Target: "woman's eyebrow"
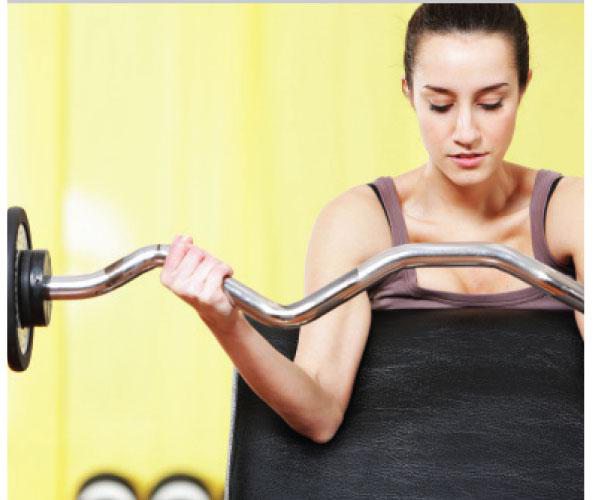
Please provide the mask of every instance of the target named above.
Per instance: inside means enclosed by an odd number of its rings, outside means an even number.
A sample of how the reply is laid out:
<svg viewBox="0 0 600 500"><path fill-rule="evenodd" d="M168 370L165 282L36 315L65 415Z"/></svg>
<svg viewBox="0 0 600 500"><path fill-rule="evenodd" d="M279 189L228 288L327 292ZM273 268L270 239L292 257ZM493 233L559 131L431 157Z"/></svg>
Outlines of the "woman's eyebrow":
<svg viewBox="0 0 600 500"><path fill-rule="evenodd" d="M502 83L498 83L487 86L476 91L476 94L480 94L496 90L502 87L510 85L503 81ZM448 95L456 95L452 90L446 88L429 85L425 85L424 88L433 91L437 93Z"/></svg>

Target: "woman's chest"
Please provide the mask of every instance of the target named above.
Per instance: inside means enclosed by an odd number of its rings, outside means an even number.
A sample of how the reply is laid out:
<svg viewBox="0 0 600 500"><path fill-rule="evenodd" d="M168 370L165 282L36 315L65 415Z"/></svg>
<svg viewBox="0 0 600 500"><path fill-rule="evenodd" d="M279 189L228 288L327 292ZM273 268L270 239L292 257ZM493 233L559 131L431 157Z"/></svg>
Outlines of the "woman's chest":
<svg viewBox="0 0 600 500"><path fill-rule="evenodd" d="M409 216L405 217L409 243L479 242L484 243L498 243L506 245L527 256L534 257L533 250L529 210L522 210L517 213L483 224L475 224L459 220L447 220L436 223L421 221ZM456 268L419 268L415 270L417 286L428 289L463 294L487 294L509 292L529 287L529 285L507 273L492 268L480 267Z"/></svg>

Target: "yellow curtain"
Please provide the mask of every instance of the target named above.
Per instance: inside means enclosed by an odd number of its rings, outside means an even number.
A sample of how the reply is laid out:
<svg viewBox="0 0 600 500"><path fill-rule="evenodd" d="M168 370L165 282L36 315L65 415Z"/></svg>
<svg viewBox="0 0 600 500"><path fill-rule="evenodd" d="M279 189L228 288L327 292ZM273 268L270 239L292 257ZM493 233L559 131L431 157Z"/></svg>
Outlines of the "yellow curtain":
<svg viewBox="0 0 600 500"><path fill-rule="evenodd" d="M169 242L176 233L192 234L197 243L233 266L237 278L278 301L290 302L302 296L304 258L312 224L322 205L349 187L414 168L426 159L413 113L400 92L403 34L415 4L368 4L9 5L9 203L26 207L32 227L34 246L51 250L55 275L92 272L144 245ZM214 494L221 494L225 475L231 391L232 366L192 310L161 287L156 270L109 295L81 303L55 302L51 326L37 330L31 366L26 373L9 375L9 497L14 500L73 498L82 481L96 472L111 471L126 475L143 495L167 472L182 471L204 478ZM548 168L572 175L583 174L583 4L534 4L521 6L530 27L534 78L523 102L509 159L536 168Z"/></svg>

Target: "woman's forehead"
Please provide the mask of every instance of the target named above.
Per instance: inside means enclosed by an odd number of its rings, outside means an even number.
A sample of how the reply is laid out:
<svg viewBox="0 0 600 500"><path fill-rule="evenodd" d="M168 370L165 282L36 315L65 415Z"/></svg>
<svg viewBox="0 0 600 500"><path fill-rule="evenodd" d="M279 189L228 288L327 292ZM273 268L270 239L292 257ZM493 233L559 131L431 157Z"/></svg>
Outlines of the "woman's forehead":
<svg viewBox="0 0 600 500"><path fill-rule="evenodd" d="M419 41L413 75L415 88L420 88L426 85L458 90L470 90L475 91L499 82L507 82L511 85L517 84L517 76L513 50L509 40L502 35L478 32L469 33L427 34Z"/></svg>

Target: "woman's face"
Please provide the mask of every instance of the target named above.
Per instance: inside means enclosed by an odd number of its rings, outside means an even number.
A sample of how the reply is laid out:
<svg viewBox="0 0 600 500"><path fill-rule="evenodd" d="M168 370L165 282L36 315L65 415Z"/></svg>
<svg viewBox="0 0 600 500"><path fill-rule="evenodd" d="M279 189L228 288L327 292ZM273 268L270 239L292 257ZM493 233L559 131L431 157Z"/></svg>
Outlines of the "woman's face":
<svg viewBox="0 0 600 500"><path fill-rule="evenodd" d="M513 135L520 96L513 49L509 41L502 35L477 32L470 33L426 34L419 41L413 73L413 89L404 88L410 97L418 119L424 144L429 154L431 164L440 170L457 185L471 185L485 180L501 165Z"/></svg>

